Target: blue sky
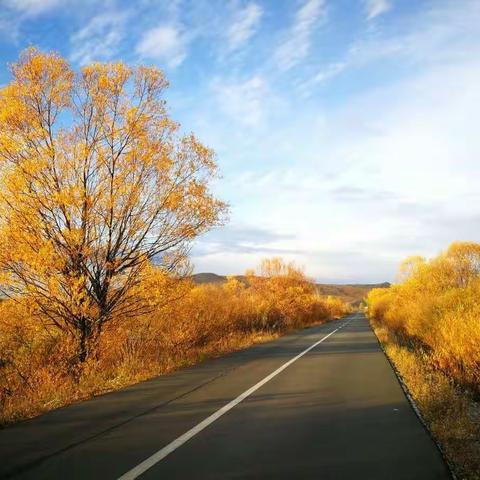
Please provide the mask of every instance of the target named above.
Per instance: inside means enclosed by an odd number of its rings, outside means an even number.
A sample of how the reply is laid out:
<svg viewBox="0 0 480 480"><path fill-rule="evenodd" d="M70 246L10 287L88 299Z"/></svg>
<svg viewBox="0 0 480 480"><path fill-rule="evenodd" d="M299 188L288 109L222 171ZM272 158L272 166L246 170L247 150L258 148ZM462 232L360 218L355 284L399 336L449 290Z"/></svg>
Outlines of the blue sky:
<svg viewBox="0 0 480 480"><path fill-rule="evenodd" d="M7 63L15 60L22 49L31 44L47 50L55 49L67 57L75 68L93 61L122 60L129 63L155 64L164 70L171 84L167 97L172 116L216 150L223 177L214 186L215 191L232 206L229 225L208 234L196 243L192 255L196 270L240 274L266 256L282 256L304 265L307 273L321 281L349 282L393 280L399 261L412 254L433 255L457 239L480 241L480 0L200 0L154 1L0 0L0 85L8 81Z"/></svg>

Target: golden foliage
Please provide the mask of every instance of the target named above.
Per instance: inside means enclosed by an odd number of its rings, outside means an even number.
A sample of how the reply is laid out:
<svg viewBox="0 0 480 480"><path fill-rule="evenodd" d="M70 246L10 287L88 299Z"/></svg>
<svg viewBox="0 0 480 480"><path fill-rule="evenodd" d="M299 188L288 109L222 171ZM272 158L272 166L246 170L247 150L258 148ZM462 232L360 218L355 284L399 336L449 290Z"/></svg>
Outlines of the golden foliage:
<svg viewBox="0 0 480 480"><path fill-rule="evenodd" d="M269 276L249 276L249 286L232 277L223 285L195 285L191 281L174 278L158 268L146 277L144 289L151 296L154 307L150 314L109 323L106 327L94 356L90 356L79 370L76 360L75 345L67 334L57 329L45 327L34 319L27 306L11 301L0 302L0 423L12 422L76 400L142 380L200 360L204 358L245 347L255 342L270 339L290 329L322 322L341 316L347 311L346 305L334 297L325 298L317 294L313 285L297 267L276 259L263 263L259 271Z"/></svg>
<svg viewBox="0 0 480 480"><path fill-rule="evenodd" d="M0 173L2 185L0 196L0 266L5 275L0 279L9 295L20 297L34 310L31 316L77 338L79 360L85 360L99 338L106 322L146 313L152 306L138 291L151 270L149 266L152 259L166 271L182 270L191 240L220 222L227 206L211 194L208 186L217 173L214 152L200 143L193 134L181 136L178 125L169 118L162 96L167 84L162 72L152 67L131 68L121 63L88 65L77 73L58 55L28 48L11 68L13 80L0 90Z"/></svg>
<svg viewBox="0 0 480 480"><path fill-rule="evenodd" d="M371 291L368 297L369 314L389 328L403 335L426 351L434 364L461 384L480 391L480 288L480 244L466 242L462 243L458 242L451 245L446 252L431 260L417 259L408 261L408 268L403 267L404 281L387 289L376 289Z"/></svg>

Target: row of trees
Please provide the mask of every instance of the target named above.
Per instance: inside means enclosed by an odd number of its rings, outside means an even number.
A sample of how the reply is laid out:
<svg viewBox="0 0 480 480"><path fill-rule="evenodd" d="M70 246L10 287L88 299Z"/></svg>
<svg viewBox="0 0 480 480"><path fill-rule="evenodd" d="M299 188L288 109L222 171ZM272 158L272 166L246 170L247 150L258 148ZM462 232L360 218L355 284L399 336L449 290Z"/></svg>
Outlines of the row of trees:
<svg viewBox="0 0 480 480"><path fill-rule="evenodd" d="M151 300L156 306L153 312L107 323L99 340L99 355L91 355L80 365L71 360L77 354L74 338L66 332L53 327L46 329L34 318L30 316L24 304L12 301L0 302L0 425L28 417L70 402L145 379L202 359L248 346L257 341L270 339L290 329L328 320L343 315L348 307L338 299L319 296L314 284L297 268L278 259L264 261L261 266L240 279L232 277L223 285L213 284L195 285L188 278L180 280L158 270L156 276L150 276L148 289Z"/></svg>
<svg viewBox="0 0 480 480"><path fill-rule="evenodd" d="M445 252L430 260L419 257L408 258L400 267L399 282L388 289L376 289L371 291L368 297L369 312L372 317L397 335L403 343L423 352L436 367L443 371L461 385L468 386L480 394L480 244L469 242L453 243Z"/></svg>
<svg viewBox="0 0 480 480"><path fill-rule="evenodd" d="M227 206L209 191L210 182L217 174L214 152L199 142L194 135L181 135L177 124L168 115L163 94L168 85L161 71L152 67L131 68L121 63L89 65L77 73L56 53L44 53L29 47L11 67L12 81L0 90L0 282L5 294L25 304L31 316L76 338L78 359L83 362L94 349L106 324L111 321L142 315L156 307L146 286L154 282L159 270L180 276L188 269L187 254L191 240L224 220Z"/></svg>

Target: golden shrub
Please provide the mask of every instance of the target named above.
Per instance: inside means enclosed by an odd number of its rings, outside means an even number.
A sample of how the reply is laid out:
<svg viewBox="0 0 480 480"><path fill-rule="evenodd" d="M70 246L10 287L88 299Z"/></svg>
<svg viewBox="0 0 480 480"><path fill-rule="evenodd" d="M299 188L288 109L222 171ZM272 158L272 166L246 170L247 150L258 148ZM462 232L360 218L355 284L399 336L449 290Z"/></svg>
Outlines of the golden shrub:
<svg viewBox="0 0 480 480"><path fill-rule="evenodd" d="M417 259L413 262L409 260L403 264L401 282L388 289L373 289L368 296L369 315L405 339L412 345L425 351L431 362L459 383L480 391L480 244L455 242L443 253L431 260Z"/></svg>

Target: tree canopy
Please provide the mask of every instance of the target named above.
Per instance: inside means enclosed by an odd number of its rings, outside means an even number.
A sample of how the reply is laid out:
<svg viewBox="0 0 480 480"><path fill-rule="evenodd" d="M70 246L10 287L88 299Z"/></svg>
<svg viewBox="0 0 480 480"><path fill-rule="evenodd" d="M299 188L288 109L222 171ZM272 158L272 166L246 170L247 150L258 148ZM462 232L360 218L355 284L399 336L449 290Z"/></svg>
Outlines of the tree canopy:
<svg viewBox="0 0 480 480"><path fill-rule="evenodd" d="M90 342L100 335L104 323L114 318L137 315L149 307L148 295L141 295L142 280L158 271L152 268L152 260L164 272L175 272L182 268L192 239L223 221L226 205L212 194L209 187L217 172L214 152L199 142L193 134L182 135L178 124L169 117L163 95L168 83L159 69L142 66L132 68L122 63L92 64L75 73L64 58L54 53L43 53L30 47L23 52L18 62L11 66L12 81L0 90L0 171L2 186L0 197L0 264L3 274L1 282L7 294L27 301L43 319L79 337L79 358L86 359Z"/></svg>

